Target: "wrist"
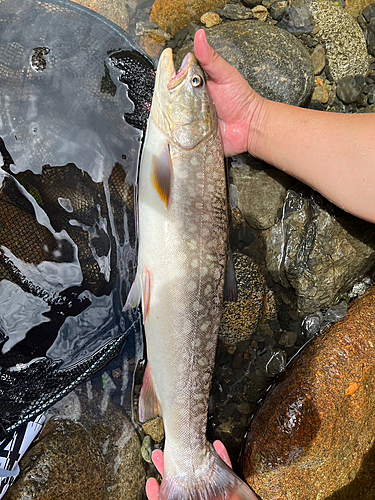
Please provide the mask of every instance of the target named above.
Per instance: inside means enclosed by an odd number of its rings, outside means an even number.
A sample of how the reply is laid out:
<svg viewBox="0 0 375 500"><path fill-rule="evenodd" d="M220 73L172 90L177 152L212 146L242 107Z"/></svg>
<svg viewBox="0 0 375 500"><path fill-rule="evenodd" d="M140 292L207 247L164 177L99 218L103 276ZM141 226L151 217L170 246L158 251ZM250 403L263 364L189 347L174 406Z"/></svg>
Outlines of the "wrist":
<svg viewBox="0 0 375 500"><path fill-rule="evenodd" d="M266 136L265 131L270 101L255 93L254 98L251 104L251 108L249 120L247 148L248 152L253 156L262 159L262 153Z"/></svg>

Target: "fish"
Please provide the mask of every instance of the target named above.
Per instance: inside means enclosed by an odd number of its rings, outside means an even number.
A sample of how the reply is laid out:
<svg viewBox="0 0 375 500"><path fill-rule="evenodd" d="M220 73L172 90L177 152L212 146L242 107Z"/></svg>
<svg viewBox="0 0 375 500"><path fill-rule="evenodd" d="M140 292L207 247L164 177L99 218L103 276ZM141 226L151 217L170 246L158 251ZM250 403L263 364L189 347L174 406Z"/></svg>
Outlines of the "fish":
<svg viewBox="0 0 375 500"><path fill-rule="evenodd" d="M159 500L256 499L255 494L221 459L206 438L206 430L209 398L223 298L227 250L228 216L225 168L220 135L214 105L207 92L204 72L193 54L187 54L177 74L174 67L172 49L163 50L159 60L153 97L140 164L138 190L138 231L139 240L137 273L124 308L136 307L141 301L147 349L147 362L139 402L139 417L141 423L161 414L165 429L164 471Z"/></svg>

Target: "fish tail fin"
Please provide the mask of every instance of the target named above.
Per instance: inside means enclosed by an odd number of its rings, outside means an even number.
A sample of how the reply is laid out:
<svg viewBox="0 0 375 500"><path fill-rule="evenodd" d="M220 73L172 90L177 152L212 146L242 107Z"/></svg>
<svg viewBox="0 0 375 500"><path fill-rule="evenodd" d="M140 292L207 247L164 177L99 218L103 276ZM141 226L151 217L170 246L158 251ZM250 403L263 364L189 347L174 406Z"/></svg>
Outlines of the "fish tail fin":
<svg viewBox="0 0 375 500"><path fill-rule="evenodd" d="M185 476L180 475L172 476L167 476L162 480L159 496L159 500L257 500L257 496L244 481L241 480L221 459L213 449L206 461L193 475Z"/></svg>

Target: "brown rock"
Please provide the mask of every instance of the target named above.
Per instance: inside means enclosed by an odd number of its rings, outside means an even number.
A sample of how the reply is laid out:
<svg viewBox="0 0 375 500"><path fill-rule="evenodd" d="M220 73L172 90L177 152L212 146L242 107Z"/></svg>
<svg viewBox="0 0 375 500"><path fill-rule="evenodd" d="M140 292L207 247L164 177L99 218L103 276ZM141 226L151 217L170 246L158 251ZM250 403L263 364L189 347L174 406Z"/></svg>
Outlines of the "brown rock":
<svg viewBox="0 0 375 500"><path fill-rule="evenodd" d="M345 318L314 339L292 363L265 400L254 418L247 441L242 463L245 476L249 484L263 500L315 500L368 500L375 498L375 389L375 286L354 302Z"/></svg>
<svg viewBox="0 0 375 500"><path fill-rule="evenodd" d="M274 317L276 310L276 305L274 297L272 293L268 288L264 277L255 262L248 256L236 252L233 256L237 283L238 287L238 300L235 302L225 302L224 304L219 333L219 338L222 343L227 346L233 346L242 341L249 339L256 329L260 322L269 320Z"/></svg>
<svg viewBox="0 0 375 500"><path fill-rule="evenodd" d="M200 20L202 24L203 24L208 28L220 24L222 21L220 17L217 13L213 12L208 12L202 15Z"/></svg>
<svg viewBox="0 0 375 500"><path fill-rule="evenodd" d="M127 31L129 26L129 16L124 0L72 0L75 2L96 12L110 20L114 23L121 27L125 31Z"/></svg>
<svg viewBox="0 0 375 500"><path fill-rule="evenodd" d="M164 31L170 32L172 36L189 24L191 22L198 22L201 16L208 11L215 10L224 6L227 0L155 0L154 4L152 8L150 17L152 21L156 22Z"/></svg>
<svg viewBox="0 0 375 500"><path fill-rule="evenodd" d="M143 431L153 439L153 441L157 442L161 442L164 438L165 433L164 432L164 428L163 421L161 417L157 417L143 424L142 425Z"/></svg>

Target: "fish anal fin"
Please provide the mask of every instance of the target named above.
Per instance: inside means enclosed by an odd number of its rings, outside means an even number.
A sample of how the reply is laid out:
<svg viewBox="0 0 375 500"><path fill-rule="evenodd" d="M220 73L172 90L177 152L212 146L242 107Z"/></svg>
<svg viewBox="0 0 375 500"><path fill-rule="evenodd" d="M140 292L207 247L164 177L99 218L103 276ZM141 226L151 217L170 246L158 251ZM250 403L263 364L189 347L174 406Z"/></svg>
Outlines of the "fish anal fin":
<svg viewBox="0 0 375 500"><path fill-rule="evenodd" d="M169 204L171 188L172 164L169 144L165 143L163 150L157 155L153 155L152 160L151 181L153 186L159 195L159 196L168 209Z"/></svg>
<svg viewBox="0 0 375 500"><path fill-rule="evenodd" d="M147 365L145 370L139 401L139 419L141 423L143 423L156 417L161 415L161 411L160 406L155 392L150 369L149 365Z"/></svg>
<svg viewBox="0 0 375 500"><path fill-rule="evenodd" d="M123 311L126 311L130 309L134 308L138 306L141 300L142 296L142 282L139 273L137 272L135 279L130 289L127 299L123 308Z"/></svg>

